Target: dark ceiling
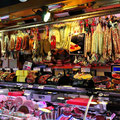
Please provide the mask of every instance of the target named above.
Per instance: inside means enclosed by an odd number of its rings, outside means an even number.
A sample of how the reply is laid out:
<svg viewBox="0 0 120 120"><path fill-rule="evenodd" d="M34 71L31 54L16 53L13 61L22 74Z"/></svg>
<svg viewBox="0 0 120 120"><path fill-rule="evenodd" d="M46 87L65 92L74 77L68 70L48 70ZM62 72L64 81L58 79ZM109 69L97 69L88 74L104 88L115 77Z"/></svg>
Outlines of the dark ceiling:
<svg viewBox="0 0 120 120"><path fill-rule="evenodd" d="M24 10L29 9L36 8L46 5L62 1L65 1L63 0L27 0L29 1L22 3L23 2L19 2L19 0L0 0L0 16L6 15L11 13L15 13L15 12Z"/></svg>
<svg viewBox="0 0 120 120"><path fill-rule="evenodd" d="M0 0L0 8L2 8L6 7L20 3L20 1L18 0Z"/></svg>

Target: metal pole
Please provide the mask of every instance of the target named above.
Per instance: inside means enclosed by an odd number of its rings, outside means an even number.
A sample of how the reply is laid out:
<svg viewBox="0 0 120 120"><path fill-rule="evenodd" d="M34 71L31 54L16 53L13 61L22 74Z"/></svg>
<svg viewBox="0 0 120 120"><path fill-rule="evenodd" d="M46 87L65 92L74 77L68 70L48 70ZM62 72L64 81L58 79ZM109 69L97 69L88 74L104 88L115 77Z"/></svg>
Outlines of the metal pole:
<svg viewBox="0 0 120 120"><path fill-rule="evenodd" d="M111 9L105 10L100 11L92 12L87 13L74 16L70 17L66 17L62 19L58 19L57 21L50 21L46 23L42 22L38 22L32 23L21 25L17 25L9 27L4 28L6 29L1 29L0 32L4 32L18 30L29 28L42 26L46 25L57 24L61 23L74 21L79 20L83 20L84 19L96 17L108 15L120 13L120 8L115 8Z"/></svg>
<svg viewBox="0 0 120 120"><path fill-rule="evenodd" d="M93 98L93 95L92 95L89 100L86 108L85 114L83 120L86 120L87 112L88 114L89 107Z"/></svg>

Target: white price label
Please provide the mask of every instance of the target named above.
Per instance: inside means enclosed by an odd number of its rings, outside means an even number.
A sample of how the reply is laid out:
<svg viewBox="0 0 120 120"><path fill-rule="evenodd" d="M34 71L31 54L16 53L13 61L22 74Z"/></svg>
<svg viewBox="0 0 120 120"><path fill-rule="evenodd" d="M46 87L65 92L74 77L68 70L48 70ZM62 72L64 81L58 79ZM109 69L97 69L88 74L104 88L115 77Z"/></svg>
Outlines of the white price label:
<svg viewBox="0 0 120 120"><path fill-rule="evenodd" d="M45 68L44 71L51 72L52 71L51 68Z"/></svg>
<svg viewBox="0 0 120 120"><path fill-rule="evenodd" d="M74 66L74 68L81 68L81 66Z"/></svg>
<svg viewBox="0 0 120 120"><path fill-rule="evenodd" d="M90 72L90 68L81 68L81 72Z"/></svg>
<svg viewBox="0 0 120 120"><path fill-rule="evenodd" d="M13 68L14 71L20 70L17 68Z"/></svg>
<svg viewBox="0 0 120 120"><path fill-rule="evenodd" d="M10 70L10 68L5 68L5 70Z"/></svg>
<svg viewBox="0 0 120 120"><path fill-rule="evenodd" d="M39 86L38 89L44 89L44 86Z"/></svg>
<svg viewBox="0 0 120 120"><path fill-rule="evenodd" d="M0 68L1 71L3 68Z"/></svg>
<svg viewBox="0 0 120 120"><path fill-rule="evenodd" d="M23 84L17 83L18 86L21 86Z"/></svg>
<svg viewBox="0 0 120 120"><path fill-rule="evenodd" d="M106 88L106 85L99 85L99 88Z"/></svg>
<svg viewBox="0 0 120 120"><path fill-rule="evenodd" d="M33 88L33 85L28 85L28 88Z"/></svg>
<svg viewBox="0 0 120 120"><path fill-rule="evenodd" d="M35 70L40 71L40 68L39 67L36 67L32 69Z"/></svg>

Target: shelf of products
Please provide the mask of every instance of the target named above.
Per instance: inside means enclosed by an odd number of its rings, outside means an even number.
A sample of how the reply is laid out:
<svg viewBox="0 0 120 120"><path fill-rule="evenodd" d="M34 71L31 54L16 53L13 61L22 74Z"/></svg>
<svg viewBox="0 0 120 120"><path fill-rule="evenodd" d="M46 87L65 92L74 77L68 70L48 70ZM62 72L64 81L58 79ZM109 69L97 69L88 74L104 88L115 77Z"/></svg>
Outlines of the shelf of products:
<svg viewBox="0 0 120 120"><path fill-rule="evenodd" d="M48 85L41 85L35 84L33 85L25 83L18 83L4 82L0 82L0 87L12 88L25 89L41 90L53 91L64 92L70 92L75 93L73 92L80 93L86 93L86 90L84 88L80 88L69 86L62 86Z"/></svg>
<svg viewBox="0 0 120 120"><path fill-rule="evenodd" d="M119 15L106 16L91 18L83 20L72 21L67 23L56 24L33 28L29 29L7 32L1 34L1 39L3 46L1 50L2 57L0 62L2 67L6 69L0 69L0 94L5 94L4 89L8 89L8 93L0 96L0 116L11 117L18 119L22 116L22 120L30 117L30 120L48 120L46 119L57 120L104 120L109 118L112 119L111 116L116 117L115 120L119 119L119 113L120 109L119 104L116 112L115 108L120 97L119 92L120 94L120 68L119 71L117 66L117 71L111 69L111 65L120 63L120 56L119 37L120 39L119 28L120 20ZM11 70L8 66L15 66L23 70ZM102 76L91 73L94 72L101 72L105 73ZM105 72L111 72L108 76ZM10 63L9 60L14 60ZM18 66L15 63L17 62Z"/></svg>

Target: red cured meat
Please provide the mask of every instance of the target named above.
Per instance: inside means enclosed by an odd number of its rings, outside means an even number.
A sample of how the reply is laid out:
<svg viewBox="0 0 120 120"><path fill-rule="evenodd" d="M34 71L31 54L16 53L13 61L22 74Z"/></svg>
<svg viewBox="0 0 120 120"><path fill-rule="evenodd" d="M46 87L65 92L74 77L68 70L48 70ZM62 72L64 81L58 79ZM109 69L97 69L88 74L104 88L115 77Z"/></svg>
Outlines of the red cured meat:
<svg viewBox="0 0 120 120"><path fill-rule="evenodd" d="M87 106L89 99L90 98L73 98L75 99L67 100L67 104L77 105L86 106ZM92 100L92 102L95 102L95 100Z"/></svg>
<svg viewBox="0 0 120 120"><path fill-rule="evenodd" d="M17 51L20 51L21 47L22 39L21 37L17 37L16 48Z"/></svg>
<svg viewBox="0 0 120 120"><path fill-rule="evenodd" d="M24 103L24 105L30 107L32 109L34 109L34 105L33 101L29 100L26 100Z"/></svg>
<svg viewBox="0 0 120 120"><path fill-rule="evenodd" d="M102 116L96 116L96 120L104 120L106 119Z"/></svg>
<svg viewBox="0 0 120 120"><path fill-rule="evenodd" d="M115 74L117 73L111 75L113 76L111 77L115 78L120 79L120 74Z"/></svg>
<svg viewBox="0 0 120 120"><path fill-rule="evenodd" d="M22 104L23 106L23 104L26 99L25 97L21 96L19 98L18 96L15 100L15 103L16 107L20 107Z"/></svg>

